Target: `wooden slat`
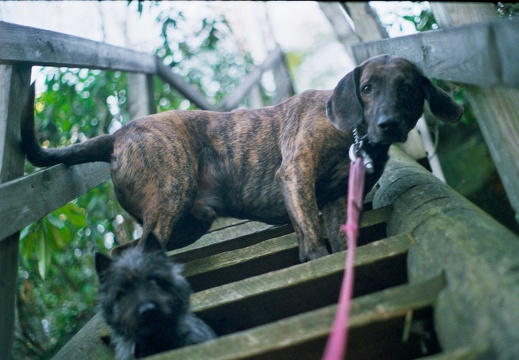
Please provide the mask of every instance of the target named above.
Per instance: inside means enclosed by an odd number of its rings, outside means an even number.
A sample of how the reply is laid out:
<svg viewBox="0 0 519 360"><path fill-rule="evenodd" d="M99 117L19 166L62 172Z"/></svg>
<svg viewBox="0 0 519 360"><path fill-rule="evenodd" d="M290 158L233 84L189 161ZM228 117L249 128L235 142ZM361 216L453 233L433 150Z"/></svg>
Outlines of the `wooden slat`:
<svg viewBox="0 0 519 360"><path fill-rule="evenodd" d="M443 352L439 354L425 357L420 360L476 360L480 359L489 358L489 345L481 344L475 344L475 345L452 350Z"/></svg>
<svg viewBox="0 0 519 360"><path fill-rule="evenodd" d="M0 66L0 124L0 184L4 183L23 175L24 156L19 146L20 136L20 123L23 101L28 94L28 88L30 80L31 68L27 66ZM19 236L16 232L7 237L0 236L0 286L0 359L10 359L12 355L11 349L14 337L15 311L15 299L17 291ZM0 231L4 226L4 217L0 216ZM0 205L4 206L4 198L0 195Z"/></svg>
<svg viewBox="0 0 519 360"><path fill-rule="evenodd" d="M481 23L431 31L411 35L354 45L353 48L358 64L370 57L381 54L403 55L421 67L425 74L430 77L462 83L487 87L501 85L509 87L519 87L519 68L516 63L519 56L519 48L516 41L519 36L519 20L503 20L485 23Z"/></svg>
<svg viewBox="0 0 519 360"><path fill-rule="evenodd" d="M245 248L218 254L208 257L195 260L186 264L183 273L190 283L195 292L237 281L250 277L281 269L285 267L292 266L300 263L298 255L298 243L295 233L291 233L280 237L263 241L257 244Z"/></svg>
<svg viewBox="0 0 519 360"><path fill-rule="evenodd" d="M123 48L56 32L45 30L4 22L0 22L0 63L28 63L32 65L76 67L126 71L152 74L156 73L156 64L153 56Z"/></svg>
<svg viewBox="0 0 519 360"><path fill-rule="evenodd" d="M169 252L169 255L179 262L184 263L223 252L230 251L256 244L267 239L284 235L294 231L290 224L275 226L253 221L242 221L235 219L227 219L229 226L227 226L219 219L212 229L217 230L209 233L191 245ZM381 238L385 232L385 224L389 217L391 210L391 206L381 208L369 211L364 211L361 217L361 234L360 245L365 240L367 241Z"/></svg>
<svg viewBox="0 0 519 360"><path fill-rule="evenodd" d="M300 263L298 256L298 243L295 234L291 233L283 236L263 241L256 244L229 252L222 252L215 255L194 260L185 264L184 274L188 279L195 291L199 291L231 282L298 264ZM363 212L360 225L361 233L358 243L365 244L383 238L381 234L385 231L386 223L390 213L391 206Z"/></svg>
<svg viewBox="0 0 519 360"><path fill-rule="evenodd" d="M320 359L324 347L324 343L329 333L336 309L336 304L255 328L239 333L222 337L214 341L196 346L187 347L157 355L149 358L157 360L190 359L292 359ZM355 332L372 324L380 324L382 328L390 324L391 320L398 318L402 319L408 311L416 311L431 306L444 285L444 279L439 277L428 281L400 286L358 298L353 300L349 325L351 330L350 351L354 351L356 345L354 340ZM387 339L371 337L366 339L372 347L383 346ZM386 353L382 358L391 358L390 353Z"/></svg>
<svg viewBox="0 0 519 360"><path fill-rule="evenodd" d="M331 255L309 262L200 292L193 295L192 300L193 309L203 315L204 319L222 334L233 332L269 322L336 302L344 267L345 252ZM408 234L404 234L376 242L358 248L355 261L356 271L355 296L361 295L406 282L405 258L413 239Z"/></svg>
<svg viewBox="0 0 519 360"><path fill-rule="evenodd" d="M292 226L288 224L284 225L275 226L257 222L248 222L238 227L230 227L205 235L194 243L190 245L177 250L174 250L168 253L175 260L182 263L209 256L226 251L230 251L255 244L270 238L284 235L293 231Z"/></svg>
<svg viewBox="0 0 519 360"><path fill-rule="evenodd" d="M91 163L68 167L64 165L57 165L31 174L25 177L16 179L7 183L0 185L0 217L2 225L0 229L0 240L7 236L38 220L110 178L109 165L105 163Z"/></svg>
<svg viewBox="0 0 519 360"><path fill-rule="evenodd" d="M72 359L77 360L88 360L92 359L101 360L114 360L114 352L110 345L110 331L101 314L97 313L87 324L78 331L71 340L66 343L52 359L55 360L68 360Z"/></svg>

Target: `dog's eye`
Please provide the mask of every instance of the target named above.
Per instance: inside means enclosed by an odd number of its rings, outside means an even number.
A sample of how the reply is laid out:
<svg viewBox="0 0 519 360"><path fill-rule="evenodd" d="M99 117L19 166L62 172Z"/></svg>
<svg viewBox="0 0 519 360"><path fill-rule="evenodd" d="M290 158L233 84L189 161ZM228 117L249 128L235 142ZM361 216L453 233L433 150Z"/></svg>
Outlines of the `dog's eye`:
<svg viewBox="0 0 519 360"><path fill-rule="evenodd" d="M367 84L363 86L362 85L361 92L365 95L371 95L373 89L372 88L371 84Z"/></svg>
<svg viewBox="0 0 519 360"><path fill-rule="evenodd" d="M159 278L153 278L149 279L149 281L154 284L161 288L163 290L168 290L171 286L171 284L167 281L163 279Z"/></svg>
<svg viewBox="0 0 519 360"><path fill-rule="evenodd" d="M402 84L401 87L401 92L405 93L409 93L412 89L410 85L408 84Z"/></svg>

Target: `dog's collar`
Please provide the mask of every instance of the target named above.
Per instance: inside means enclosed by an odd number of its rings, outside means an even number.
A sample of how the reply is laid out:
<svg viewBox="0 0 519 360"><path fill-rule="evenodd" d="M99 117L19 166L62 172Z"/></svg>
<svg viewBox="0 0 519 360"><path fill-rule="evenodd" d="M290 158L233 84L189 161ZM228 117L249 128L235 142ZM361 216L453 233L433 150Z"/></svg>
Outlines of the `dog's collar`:
<svg viewBox="0 0 519 360"><path fill-rule="evenodd" d="M371 174L374 170L374 164L372 159L366 151L365 146L369 141L366 133L364 136L360 137L358 133L358 128L353 128L354 143L350 146L349 153L349 157L352 162L356 162L358 157L362 158L364 164L367 172Z"/></svg>

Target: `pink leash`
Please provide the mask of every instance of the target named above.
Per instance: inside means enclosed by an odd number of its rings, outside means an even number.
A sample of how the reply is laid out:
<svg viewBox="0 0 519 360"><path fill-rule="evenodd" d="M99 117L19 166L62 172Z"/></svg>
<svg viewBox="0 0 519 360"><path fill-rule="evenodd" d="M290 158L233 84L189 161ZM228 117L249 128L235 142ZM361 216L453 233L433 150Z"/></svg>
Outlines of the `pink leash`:
<svg viewBox="0 0 519 360"><path fill-rule="evenodd" d="M340 360L344 359L346 352L350 308L353 290L355 250L358 236L360 215L362 210L363 202L365 168L363 159L365 152L359 156L352 145L350 152L351 160L348 187L347 214L347 219L346 224L341 226L341 230L347 235L347 250L345 266L345 272L342 282L338 306L330 335L328 339L322 360ZM369 158L367 158L368 171L372 169L372 164Z"/></svg>

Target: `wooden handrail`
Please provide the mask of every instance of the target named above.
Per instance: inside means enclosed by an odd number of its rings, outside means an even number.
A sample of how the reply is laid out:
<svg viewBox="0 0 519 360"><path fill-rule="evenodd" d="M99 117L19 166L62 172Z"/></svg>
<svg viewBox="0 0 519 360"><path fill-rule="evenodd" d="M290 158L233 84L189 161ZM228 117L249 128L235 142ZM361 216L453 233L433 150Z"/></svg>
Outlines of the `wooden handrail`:
<svg viewBox="0 0 519 360"><path fill-rule="evenodd" d="M357 44L353 46L356 62L360 63L370 57L381 54L403 55L421 67L426 75L435 78L484 87L489 87L501 85L507 87L519 87L519 67L516 62L519 57L519 48L516 43L519 36L519 20L499 20L488 22L454 27L429 31L411 35Z"/></svg>

